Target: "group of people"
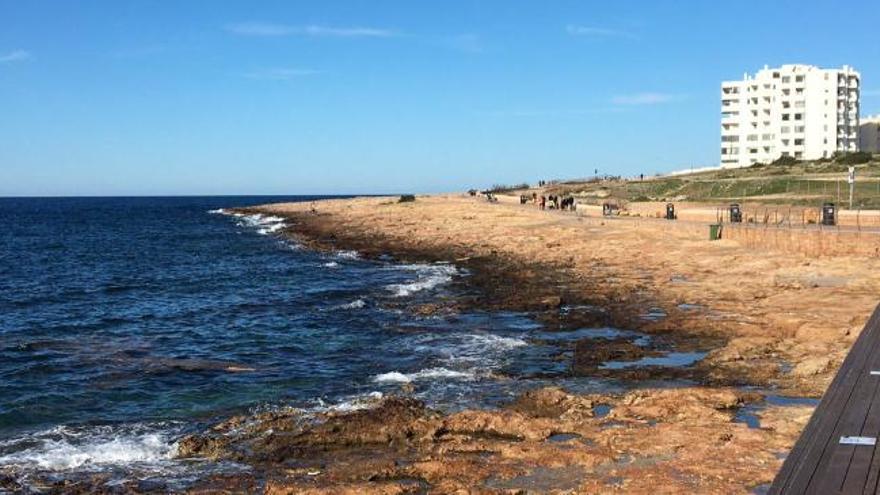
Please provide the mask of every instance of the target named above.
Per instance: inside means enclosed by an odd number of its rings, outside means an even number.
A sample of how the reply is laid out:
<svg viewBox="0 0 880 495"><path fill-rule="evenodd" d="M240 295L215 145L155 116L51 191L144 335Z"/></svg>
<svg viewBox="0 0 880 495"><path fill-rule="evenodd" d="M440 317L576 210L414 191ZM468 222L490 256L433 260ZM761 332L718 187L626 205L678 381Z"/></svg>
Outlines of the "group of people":
<svg viewBox="0 0 880 495"><path fill-rule="evenodd" d="M543 210L548 209L552 209L572 211L576 211L576 203L575 198L571 196L547 195L539 195L533 191L531 195L525 194L520 194L520 204L523 205L530 203L537 205ZM488 191L482 191L488 201L493 203L498 201L494 194ZM472 189L468 191L470 196L476 196L479 191Z"/></svg>
<svg viewBox="0 0 880 495"><path fill-rule="evenodd" d="M553 209L575 211L576 209L576 205L575 198L571 196L562 197L557 195L551 195L547 196L543 195L539 196L534 191L531 196L527 195L520 195L520 204L526 204L530 202L539 206L542 210L547 209Z"/></svg>
<svg viewBox="0 0 880 495"><path fill-rule="evenodd" d="M570 196L563 197L556 195L550 195L546 197L542 195L540 198L540 205L541 209L545 209L549 207L549 209L555 209L572 211L576 211L576 203L574 197Z"/></svg>

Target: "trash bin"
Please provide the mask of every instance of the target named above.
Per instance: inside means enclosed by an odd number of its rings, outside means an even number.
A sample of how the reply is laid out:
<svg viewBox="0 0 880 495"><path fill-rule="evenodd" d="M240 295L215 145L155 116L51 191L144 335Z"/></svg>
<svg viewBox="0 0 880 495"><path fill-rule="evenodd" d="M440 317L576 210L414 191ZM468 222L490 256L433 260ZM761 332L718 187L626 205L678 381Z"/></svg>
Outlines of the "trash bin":
<svg viewBox="0 0 880 495"><path fill-rule="evenodd" d="M718 240L721 238L721 234L722 228L721 224L709 224L709 241Z"/></svg>
<svg viewBox="0 0 880 495"><path fill-rule="evenodd" d="M610 204L608 203L603 203L602 207L603 209L603 216L610 216L612 213L612 209Z"/></svg>
<svg viewBox="0 0 880 495"><path fill-rule="evenodd" d="M836 225L836 208L834 203L824 203L822 209L822 225L832 226Z"/></svg>
<svg viewBox="0 0 880 495"><path fill-rule="evenodd" d="M674 204L672 203L667 203L666 208L666 217L664 217L668 220L675 220L676 216L675 215L675 211Z"/></svg>
<svg viewBox="0 0 880 495"><path fill-rule="evenodd" d="M730 204L729 209L729 215L731 223L742 223L742 212L739 204L733 203L735 204Z"/></svg>

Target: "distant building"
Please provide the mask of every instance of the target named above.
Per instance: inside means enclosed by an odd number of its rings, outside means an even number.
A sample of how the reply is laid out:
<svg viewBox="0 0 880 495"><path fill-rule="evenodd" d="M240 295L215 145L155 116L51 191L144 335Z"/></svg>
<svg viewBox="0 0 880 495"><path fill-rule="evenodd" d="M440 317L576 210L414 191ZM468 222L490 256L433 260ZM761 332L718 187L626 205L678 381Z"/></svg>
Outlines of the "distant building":
<svg viewBox="0 0 880 495"><path fill-rule="evenodd" d="M859 128L859 147L860 151L865 151L875 153L880 153L880 115L862 118Z"/></svg>
<svg viewBox="0 0 880 495"><path fill-rule="evenodd" d="M721 85L721 166L726 168L748 166L759 162L768 164L782 156L791 156L800 159L818 159L831 156L835 151L848 152L858 150L860 74L848 65L838 69L822 69L814 66L794 64L775 68L766 67L752 76L746 73L741 81L725 81Z"/></svg>

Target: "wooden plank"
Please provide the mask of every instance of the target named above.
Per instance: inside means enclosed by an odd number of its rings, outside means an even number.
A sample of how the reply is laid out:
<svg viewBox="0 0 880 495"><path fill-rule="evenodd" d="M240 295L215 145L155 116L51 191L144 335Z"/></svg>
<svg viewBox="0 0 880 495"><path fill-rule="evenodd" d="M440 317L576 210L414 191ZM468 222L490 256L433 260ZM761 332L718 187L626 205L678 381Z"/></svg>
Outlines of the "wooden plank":
<svg viewBox="0 0 880 495"><path fill-rule="evenodd" d="M776 477L769 492L775 495L785 493L805 493L814 475L825 450L840 438L831 439L854 392L862 372L868 372L867 368L872 355L876 355L880 348L880 307L878 306L853 346L799 439L790 453Z"/></svg>
<svg viewBox="0 0 880 495"><path fill-rule="evenodd" d="M868 351L876 340L874 335L876 325L869 325L863 331L845 360L840 370L814 413L803 434L786 460L769 493L803 493L811 480L823 452L828 445L838 421L852 393L857 377L854 373L863 368L868 356ZM877 311L873 318L876 322Z"/></svg>
<svg viewBox="0 0 880 495"><path fill-rule="evenodd" d="M859 376L853 392L833 433L828 447L824 450L808 487L807 493L827 494L840 492L849 473L852 459L859 450L873 452L873 447L852 445L841 445L839 439L843 436L860 435L864 429L869 408L875 398L877 389L877 381L870 378L866 371ZM867 476L862 478L857 493L861 493Z"/></svg>
<svg viewBox="0 0 880 495"><path fill-rule="evenodd" d="M844 493L863 494L866 487L869 475L869 470L877 448L876 444L871 447L856 447L851 460L841 491ZM866 416L861 433L861 436L877 438L880 434L880 377L867 374L862 381L874 382L875 391L871 402L866 411ZM875 367L880 360L880 356L875 355L871 366Z"/></svg>
<svg viewBox="0 0 880 495"><path fill-rule="evenodd" d="M842 493L863 494L867 487L871 471L871 465L878 447L876 443L873 447L856 447L849 465L844 482L841 488ZM875 391L870 403L866 405L866 417L860 435L866 437L876 438L880 437L880 377L873 371L880 369L880 353L875 353L869 361L868 368L862 376L863 381L873 383ZM869 492L873 493L873 486Z"/></svg>

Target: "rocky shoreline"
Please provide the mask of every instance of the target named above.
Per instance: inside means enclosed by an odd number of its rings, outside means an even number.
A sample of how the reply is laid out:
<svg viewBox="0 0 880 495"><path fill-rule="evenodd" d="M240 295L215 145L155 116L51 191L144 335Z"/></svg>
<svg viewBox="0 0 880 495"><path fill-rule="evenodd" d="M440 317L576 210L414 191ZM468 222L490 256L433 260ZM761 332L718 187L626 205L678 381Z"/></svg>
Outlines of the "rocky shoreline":
<svg viewBox="0 0 880 495"><path fill-rule="evenodd" d="M357 250L362 256L413 262L451 262L469 274L453 279L463 297L398 308L418 316L443 315L472 310L527 312L544 326L544 332L564 334L602 326L649 334L651 345L636 345L631 337L571 340L560 356L572 377L614 379L635 384L630 390L612 394L577 394L554 386L529 390L496 409L443 413L413 398L406 384L397 395L378 397L356 410L313 413L292 409L230 418L178 442L178 458L235 462L248 468L199 480L189 488L194 493L264 492L269 493L751 493L769 484L811 414L814 402L785 400L777 395L816 397L821 394L873 305L876 283L867 276L876 261L787 259L771 254L755 260L729 240L708 245L663 224L613 223L530 210L507 205L488 205L460 197L419 197L415 203L399 204L386 197L261 206L237 211L286 218L283 234L315 250ZM48 485L48 491L91 493L101 486L100 480ZM824 314L807 309L831 293L847 300ZM675 353L693 359L683 365L649 365ZM117 488L126 492L162 492L164 488L132 483ZM825 284L846 276L847 284ZM607 365L646 362L647 366Z"/></svg>
<svg viewBox="0 0 880 495"><path fill-rule="evenodd" d="M236 461L256 468L250 476L222 476L202 482L195 490L264 490L268 493L502 493L551 492L602 493L613 491L645 494L659 489L722 493L745 492L769 483L813 408L806 406L767 407L758 391L771 381L766 373L723 373L704 360L693 366L654 366L608 369L601 365L610 361L630 362L661 354L657 347L642 348L625 339L583 340L572 343L571 375L589 377L612 377L627 381L676 380L695 385L672 388L639 388L624 394L578 395L553 387L528 391L498 410L469 410L446 415L402 394L377 400L371 407L360 411L304 416L301 411L274 413L260 417L237 417L216 426L210 431L181 440L180 456ZM668 349L717 351L730 342L727 334L704 327L695 332L690 310L664 305L645 290L615 291L618 287L595 285L584 291L585 283L566 263L538 263L494 252L483 253L452 245L443 249L356 229L340 228L336 217L313 210L281 213L272 207L244 209L241 213L283 215L291 226L285 233L313 249L355 250L367 257L389 256L409 262L453 262L470 274L455 283L467 284L464 298L409 308L414 314L427 315L471 309L528 311L550 331L566 332L581 328L610 327L633 329L648 333ZM742 416L750 409L751 422Z"/></svg>

